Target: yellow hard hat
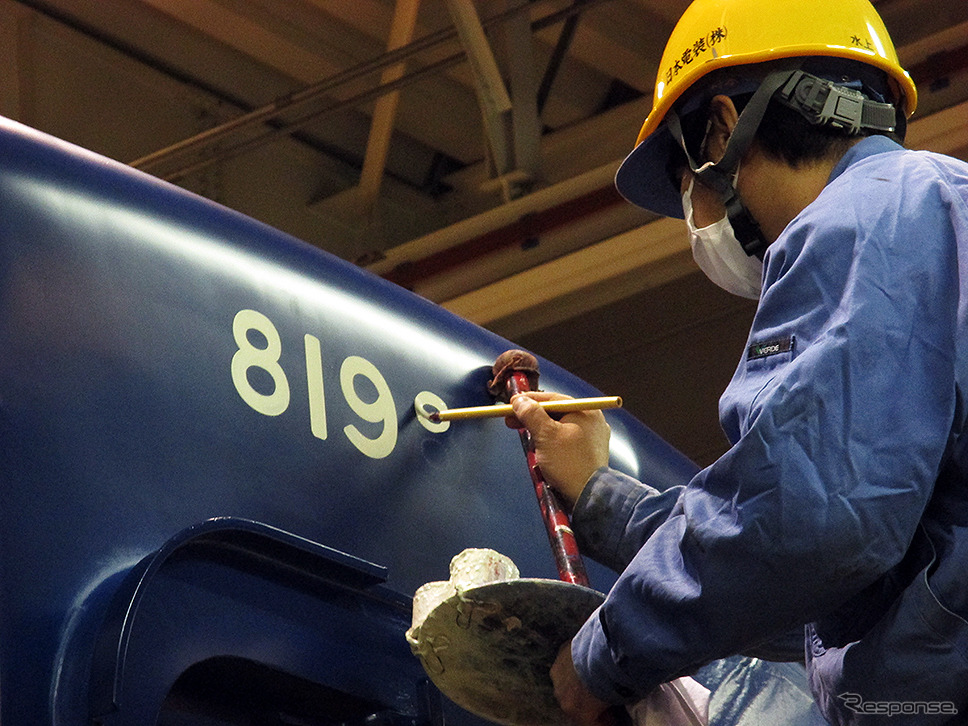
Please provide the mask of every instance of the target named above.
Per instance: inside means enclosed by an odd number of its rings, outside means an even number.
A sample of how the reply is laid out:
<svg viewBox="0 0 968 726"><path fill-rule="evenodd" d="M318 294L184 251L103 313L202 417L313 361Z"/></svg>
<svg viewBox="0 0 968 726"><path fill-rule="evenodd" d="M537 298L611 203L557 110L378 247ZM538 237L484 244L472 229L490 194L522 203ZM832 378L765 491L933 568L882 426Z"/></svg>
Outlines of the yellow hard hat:
<svg viewBox="0 0 968 726"><path fill-rule="evenodd" d="M701 78L718 69L800 57L836 57L862 62L883 70L896 86L897 100L909 118L918 103L916 87L909 75L900 65L894 46L881 18L868 0L695 0L686 10L673 30L662 57L655 85L653 108L642 126L633 155L659 130L673 104ZM622 189L632 177L619 182L619 190L634 203L653 208L634 198L634 190ZM664 214L671 210L654 209Z"/></svg>

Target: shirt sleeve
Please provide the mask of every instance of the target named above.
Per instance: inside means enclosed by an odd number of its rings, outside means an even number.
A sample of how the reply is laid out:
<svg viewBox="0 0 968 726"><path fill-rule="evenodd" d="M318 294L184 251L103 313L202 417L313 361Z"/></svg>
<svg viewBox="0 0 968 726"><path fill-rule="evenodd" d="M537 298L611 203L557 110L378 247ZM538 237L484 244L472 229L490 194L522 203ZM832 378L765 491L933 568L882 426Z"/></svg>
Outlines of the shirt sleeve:
<svg viewBox="0 0 968 726"><path fill-rule="evenodd" d="M571 519L580 551L618 573L625 569L645 542L662 522L667 518L684 487L676 486L660 491L614 469L603 468L595 472L583 490L572 512Z"/></svg>
<svg viewBox="0 0 968 726"><path fill-rule="evenodd" d="M603 604L572 641L572 656L580 677L598 697L610 702L628 701L716 659L749 650L832 610L894 566L904 556L928 501L947 445L956 403L955 358L959 290L958 253L944 183L928 165L894 159L890 171L882 165L838 178L788 229L767 255L766 284L750 337L751 346L789 340L791 344L756 348L784 353L744 361L722 399L721 415L735 442L729 452L690 481L667 518L652 529Z"/></svg>

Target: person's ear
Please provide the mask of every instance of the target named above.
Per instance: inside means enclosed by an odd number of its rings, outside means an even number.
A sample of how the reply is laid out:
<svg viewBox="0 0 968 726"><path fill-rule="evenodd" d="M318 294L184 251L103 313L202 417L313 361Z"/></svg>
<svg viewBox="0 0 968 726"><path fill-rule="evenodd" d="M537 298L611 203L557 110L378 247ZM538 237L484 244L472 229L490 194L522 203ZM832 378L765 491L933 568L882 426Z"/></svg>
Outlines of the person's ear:
<svg viewBox="0 0 968 726"><path fill-rule="evenodd" d="M710 101L709 112L709 121L702 149L703 156L706 161L718 162L724 156L726 145L737 123L739 114L731 98L724 95L717 95Z"/></svg>

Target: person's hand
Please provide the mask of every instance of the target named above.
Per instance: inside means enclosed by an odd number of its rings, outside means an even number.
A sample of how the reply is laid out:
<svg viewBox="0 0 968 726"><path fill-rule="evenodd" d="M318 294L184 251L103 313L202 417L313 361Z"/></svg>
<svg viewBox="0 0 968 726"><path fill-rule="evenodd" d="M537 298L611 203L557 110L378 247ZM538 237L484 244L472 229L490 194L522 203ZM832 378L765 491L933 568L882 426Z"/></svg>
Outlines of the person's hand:
<svg viewBox="0 0 968 726"><path fill-rule="evenodd" d="M615 712L611 705L599 699L587 689L578 676L571 657L571 641L562 646L552 667L550 672L556 698L562 710L568 719L569 726L612 726L616 723Z"/></svg>
<svg viewBox="0 0 968 726"><path fill-rule="evenodd" d="M568 413L556 421L535 402L542 400L568 400L568 396L544 392L530 392L516 395L510 400L516 414L505 421L512 428L526 428L530 433L535 448L536 460L546 482L562 496L569 510L573 507L586 483L596 470L608 465L610 429L601 411L584 411Z"/></svg>

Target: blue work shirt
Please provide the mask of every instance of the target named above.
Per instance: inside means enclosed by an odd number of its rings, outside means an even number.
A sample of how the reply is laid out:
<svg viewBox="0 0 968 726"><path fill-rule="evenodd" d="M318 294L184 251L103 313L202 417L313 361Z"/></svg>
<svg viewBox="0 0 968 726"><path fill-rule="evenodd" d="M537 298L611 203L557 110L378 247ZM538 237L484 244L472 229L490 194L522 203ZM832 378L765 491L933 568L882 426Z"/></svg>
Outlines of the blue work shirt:
<svg viewBox="0 0 968 726"><path fill-rule="evenodd" d="M622 572L607 600L574 639L571 652L580 677L597 696L611 702L628 701L718 658L751 651L806 658L812 688L823 713L832 723L961 723L968 719L968 460L964 435L968 376L968 165L941 155L907 150L880 136L860 140L838 163L822 193L789 224L765 256L763 291L744 355L720 402L720 418L732 448L686 485L662 493L609 469L592 477L576 506L572 521L587 554ZM782 654L775 645L786 632L806 628L806 649Z"/></svg>

